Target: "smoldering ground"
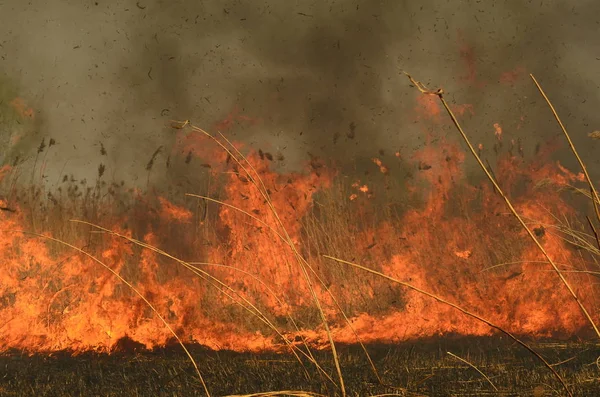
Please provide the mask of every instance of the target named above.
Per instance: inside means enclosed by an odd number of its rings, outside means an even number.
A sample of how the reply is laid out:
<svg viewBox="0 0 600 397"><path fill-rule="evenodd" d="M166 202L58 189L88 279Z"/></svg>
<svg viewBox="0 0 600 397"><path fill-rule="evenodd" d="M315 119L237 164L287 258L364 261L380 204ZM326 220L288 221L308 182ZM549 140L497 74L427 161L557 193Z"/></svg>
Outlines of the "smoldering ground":
<svg viewBox="0 0 600 397"><path fill-rule="evenodd" d="M3 161L10 162L18 155L32 160L42 137L56 139L56 147L46 158L49 180L67 168L88 178L97 172L101 144L106 150L107 176L145 182L147 162L160 145L165 148L155 161L164 161L176 138L167 120L187 119L214 132L218 122L232 115L226 134L231 138L284 155L286 167L296 167L308 158L307 153L333 159L348 167L385 149L386 156L397 150L409 151L427 142L423 128L414 115L416 92L398 72L405 69L434 87L443 85L451 102L473 104L474 114L464 113L464 124L476 142L491 143L494 138L493 122L502 124L507 138L520 137L529 153L537 143L559 132L551 115L526 75L533 72L546 88L592 168L596 169L598 141L590 141L586 134L598 128L598 79L595 73L599 60L600 41L594 40L599 4L593 1L508 2L396 1L354 0L316 2L305 0L292 3L272 0L259 2L222 1L100 0L82 1L50 0L27 3L16 0L0 1L0 69L18 94L36 111L36 125L28 129L18 148L4 151ZM3 128L3 143L8 142L9 128ZM155 169L156 181L168 175ZM441 134L455 134L446 126Z"/></svg>

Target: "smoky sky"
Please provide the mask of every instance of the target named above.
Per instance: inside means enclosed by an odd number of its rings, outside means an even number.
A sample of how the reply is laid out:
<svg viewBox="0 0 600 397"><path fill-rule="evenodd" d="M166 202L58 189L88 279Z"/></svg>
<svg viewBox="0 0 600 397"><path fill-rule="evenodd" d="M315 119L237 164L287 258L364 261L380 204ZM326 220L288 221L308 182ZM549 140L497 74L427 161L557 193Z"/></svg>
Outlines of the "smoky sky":
<svg viewBox="0 0 600 397"><path fill-rule="evenodd" d="M54 150L47 158L47 173L71 172L93 176L100 160L107 164L107 175L132 180L144 180L144 168L157 147L163 146L161 162L173 146L176 132L167 126L169 119L189 120L209 130L236 110L236 123L224 133L255 148L281 152L292 169L308 159L308 152L350 167L383 151L389 156L397 150L410 151L427 143L426 135L415 114L417 92L399 72L404 69L434 88L443 87L450 102L473 104L474 114L466 112L462 122L476 142L493 142L493 123L501 123L508 138L519 138L527 148L560 132L527 74L533 72L546 89L592 168L597 162L599 142L590 140L586 134L599 129L598 67L600 63L600 41L597 37L600 4L594 1L461 1L386 1L364 0L320 1L247 1L193 0L85 1L54 0L29 2L0 0L0 71L37 112L36 125L18 151L34 154L42 137L56 139ZM449 126L443 126L440 134L456 134ZM100 144L106 148L107 156L100 156ZM16 153L5 151L5 162ZM4 128L2 143L10 132ZM506 75L517 76L509 83Z"/></svg>

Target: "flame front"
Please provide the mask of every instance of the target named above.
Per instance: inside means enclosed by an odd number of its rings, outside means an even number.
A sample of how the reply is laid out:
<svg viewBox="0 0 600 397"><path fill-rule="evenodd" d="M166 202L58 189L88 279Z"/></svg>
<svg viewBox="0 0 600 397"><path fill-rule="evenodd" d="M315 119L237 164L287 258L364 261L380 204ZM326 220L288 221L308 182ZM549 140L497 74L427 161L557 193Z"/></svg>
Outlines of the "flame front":
<svg viewBox="0 0 600 397"><path fill-rule="evenodd" d="M326 253L359 263L461 305L513 333L537 337L567 337L586 332L588 326L578 307L492 188L484 183L470 183L464 174L465 155L455 143L440 139L411 156L397 152L386 159L373 158L374 170L385 183L343 180L333 169L313 160L304 173L276 173L263 153L247 152L246 161L236 165L222 149L207 150L208 137L194 131L179 135L178 144L181 150L212 161L203 168L219 183L209 193L222 204L198 197L179 201L133 190L102 196L78 191L77 186L65 180L65 190L54 194L32 189L27 204L17 204L18 193L9 195L0 205L11 211L0 211L0 330L0 350L15 348L31 351L80 350L112 351L124 336L149 348L167 345L173 338L159 318L135 293L95 260L61 243L28 233L32 231L60 239L89 253L133 285L150 302L185 342L196 342L215 349L246 351L277 350L285 347L281 335L297 342L301 336L317 347L326 345L327 337L318 316L298 256L306 261L316 296L322 304L337 342L393 342L448 334L492 335L492 328L427 297L322 257ZM543 153L531 163L509 153L496 162L496 176L521 213L592 313L597 313L596 292L588 259L565 237L565 220L573 219L575 211L559 190L582 181L581 176L548 161ZM392 162L406 160L416 176L398 188L407 194L404 207L394 212L383 199L393 183ZM68 220L80 217L170 254L172 258L114 235ZM436 103L423 95L419 106L423 113L439 124L442 115ZM279 334L248 309L250 304L277 327ZM203 277L185 268L181 262L195 266ZM494 124L495 136L501 140L502 128ZM12 170L3 167L0 174L4 179ZM344 322L340 307L351 320ZM254 183L264 184L264 195Z"/></svg>

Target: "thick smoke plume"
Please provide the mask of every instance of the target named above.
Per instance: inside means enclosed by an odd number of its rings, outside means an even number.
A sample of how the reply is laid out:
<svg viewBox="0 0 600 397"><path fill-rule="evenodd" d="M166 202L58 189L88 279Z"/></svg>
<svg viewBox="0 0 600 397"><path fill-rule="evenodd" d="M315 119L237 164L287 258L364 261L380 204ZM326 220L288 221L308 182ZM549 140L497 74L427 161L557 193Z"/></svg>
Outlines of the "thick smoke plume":
<svg viewBox="0 0 600 397"><path fill-rule="evenodd" d="M485 143L494 140L494 123L501 123L508 140L519 137L527 150L559 131L526 74L534 73L549 93L593 168L599 143L589 141L587 134L597 129L599 41L595 40L600 4L594 1L506 2L380 1L372 0L265 2L136 0L36 1L4 0L0 2L0 71L4 106L18 95L35 111L35 123L22 131L18 145L10 145L13 127L1 130L0 162L13 163L17 155L33 164L41 139L56 139L55 149L45 160L50 182L64 170L93 178L100 159L106 163L106 175L143 184L148 162L159 146L165 148L153 160L165 164L175 139L168 121L189 119L210 130L225 129L229 137L283 155L287 166L293 168L309 158L307 153L332 159L349 168L383 149L388 156L398 149L411 150L425 143L425 136L412 115L416 93L397 72L406 70L435 87L443 85L451 101L473 104L473 113L465 112L464 123L476 141Z"/></svg>

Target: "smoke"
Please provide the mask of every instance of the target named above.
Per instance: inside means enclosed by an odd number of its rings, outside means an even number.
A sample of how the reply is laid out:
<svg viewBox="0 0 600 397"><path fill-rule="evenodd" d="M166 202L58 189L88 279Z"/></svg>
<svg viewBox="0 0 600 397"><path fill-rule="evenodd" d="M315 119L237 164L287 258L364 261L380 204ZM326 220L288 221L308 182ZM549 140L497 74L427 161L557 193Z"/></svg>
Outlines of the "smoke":
<svg viewBox="0 0 600 397"><path fill-rule="evenodd" d="M404 69L433 87L443 86L451 102L473 104L474 114L465 113L463 121L475 142L490 143L494 140L493 122L502 124L507 139L519 137L529 151L539 142L560 132L527 75L532 72L543 83L591 167L598 171L597 142L589 141L586 133L599 129L597 69L600 57L600 42L594 40L600 3L589 1L522 2L384 1L369 0L266 2L129 0L72 2L49 0L29 4L16 0L0 1L0 70L37 112L36 127L29 129L18 150L25 157L33 158L42 137L53 137L58 144L47 158L46 171L52 178L64 170L93 178L100 161L106 162L108 176L145 182L146 166L157 147L165 147L157 161L165 161L177 133L167 126L170 119L189 120L210 130L235 110L237 123L225 133L233 139L284 155L286 167L295 168L311 154L333 159L349 168L384 149L387 156L398 150L410 151L427 142L422 125L415 122L414 110L417 92L399 72ZM18 152L13 149L3 160L9 163ZM6 143L9 130L3 129L1 142ZM106 148L107 157L100 156L100 144Z"/></svg>

